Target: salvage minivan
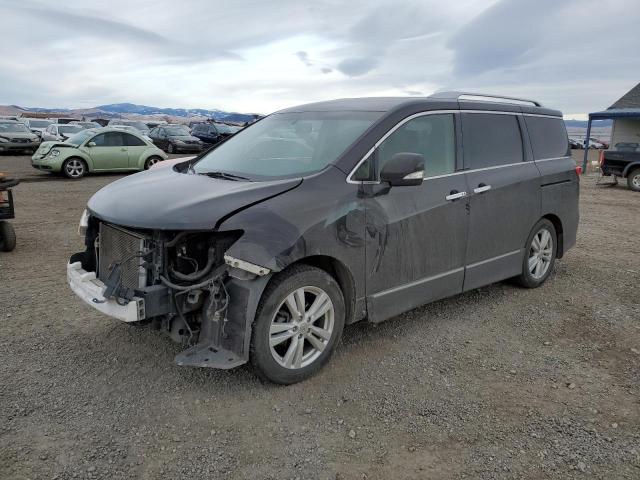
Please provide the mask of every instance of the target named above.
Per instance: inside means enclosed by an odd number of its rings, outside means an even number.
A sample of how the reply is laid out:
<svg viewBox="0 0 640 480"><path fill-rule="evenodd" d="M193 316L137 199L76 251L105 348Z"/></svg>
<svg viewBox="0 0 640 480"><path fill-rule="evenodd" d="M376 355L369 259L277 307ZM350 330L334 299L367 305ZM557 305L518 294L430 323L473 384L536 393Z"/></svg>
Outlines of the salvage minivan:
<svg viewBox="0 0 640 480"><path fill-rule="evenodd" d="M422 98L363 98L329 101L285 109L264 118L197 157L121 179L99 190L89 201L79 226L87 249L72 256L67 267L70 288L90 306L121 321L158 327L186 348L174 358L179 365L228 369L250 362L261 377L284 385L301 381L324 367L335 349L345 325L362 320L380 322L424 304L509 278L530 289L542 285L552 273L555 261L575 244L578 221L579 173L569 153L569 144L561 113L528 100L453 92Z"/></svg>

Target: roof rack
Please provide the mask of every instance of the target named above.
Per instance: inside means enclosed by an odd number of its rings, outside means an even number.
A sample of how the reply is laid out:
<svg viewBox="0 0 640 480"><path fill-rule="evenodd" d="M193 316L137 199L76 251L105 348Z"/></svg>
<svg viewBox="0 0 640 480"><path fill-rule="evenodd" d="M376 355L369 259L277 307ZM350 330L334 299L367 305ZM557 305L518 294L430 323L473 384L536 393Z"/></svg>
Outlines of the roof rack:
<svg viewBox="0 0 640 480"><path fill-rule="evenodd" d="M541 103L535 100L513 97L470 92L454 91L449 91L447 92L438 92L431 95L430 98L452 99L478 101L492 101L498 103L529 104L539 107L543 107Z"/></svg>

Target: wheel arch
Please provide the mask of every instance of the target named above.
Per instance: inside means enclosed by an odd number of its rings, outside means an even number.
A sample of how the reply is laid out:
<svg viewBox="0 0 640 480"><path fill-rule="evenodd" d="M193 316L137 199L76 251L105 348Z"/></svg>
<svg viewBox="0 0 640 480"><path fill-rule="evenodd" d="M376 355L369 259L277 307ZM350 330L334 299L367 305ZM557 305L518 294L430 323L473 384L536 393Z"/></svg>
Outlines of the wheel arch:
<svg viewBox="0 0 640 480"><path fill-rule="evenodd" d="M338 284L343 294L345 305L345 323L348 324L360 319L356 314L356 294L355 281L352 274L346 265L336 258L325 255L311 255L313 256L304 257L288 265L278 273L285 272L293 266L302 264L312 266L324 271L332 277Z"/></svg>
<svg viewBox="0 0 640 480"><path fill-rule="evenodd" d="M541 217L550 221L553 225L555 229L557 238L557 258L562 258L564 251L564 234L563 225L561 220L556 214L549 213Z"/></svg>
<svg viewBox="0 0 640 480"><path fill-rule="evenodd" d="M627 165L624 169L622 173L622 177L625 178L633 171L637 168L640 168L640 161L636 161Z"/></svg>

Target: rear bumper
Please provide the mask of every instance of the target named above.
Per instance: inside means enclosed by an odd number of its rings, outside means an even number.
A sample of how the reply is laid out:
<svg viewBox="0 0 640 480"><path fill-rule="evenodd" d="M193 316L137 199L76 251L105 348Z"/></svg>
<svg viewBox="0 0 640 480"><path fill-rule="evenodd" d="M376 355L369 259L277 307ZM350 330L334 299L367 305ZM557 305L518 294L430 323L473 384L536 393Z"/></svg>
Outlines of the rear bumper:
<svg viewBox="0 0 640 480"><path fill-rule="evenodd" d="M143 299L135 297L131 301L120 304L114 299L106 299L103 295L105 288L104 283L96 277L96 272L88 272L83 269L81 262L76 262L67 264L67 280L72 291L86 303L102 313L125 322L135 322L145 319L145 303Z"/></svg>

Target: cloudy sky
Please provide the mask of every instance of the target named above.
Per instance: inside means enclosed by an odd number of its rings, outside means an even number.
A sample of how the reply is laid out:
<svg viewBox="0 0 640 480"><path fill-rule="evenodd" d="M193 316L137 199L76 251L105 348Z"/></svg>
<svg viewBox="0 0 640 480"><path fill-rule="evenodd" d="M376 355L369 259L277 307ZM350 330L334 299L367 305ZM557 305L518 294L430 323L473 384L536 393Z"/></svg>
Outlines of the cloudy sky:
<svg viewBox="0 0 640 480"><path fill-rule="evenodd" d="M438 90L461 89L535 98L571 117L605 108L640 81L640 0L463 0L435 1L281 0L150 0L65 0L61 2L26 0L0 0L3 33L0 42L0 104L77 108L109 103L131 102L162 107L209 108L266 113L292 105L330 98L381 95L427 95Z"/></svg>

